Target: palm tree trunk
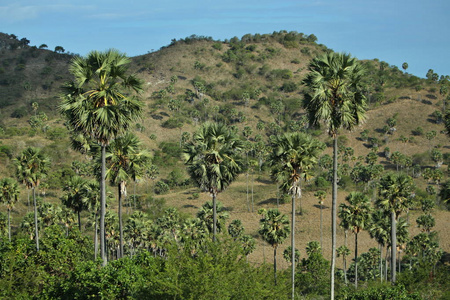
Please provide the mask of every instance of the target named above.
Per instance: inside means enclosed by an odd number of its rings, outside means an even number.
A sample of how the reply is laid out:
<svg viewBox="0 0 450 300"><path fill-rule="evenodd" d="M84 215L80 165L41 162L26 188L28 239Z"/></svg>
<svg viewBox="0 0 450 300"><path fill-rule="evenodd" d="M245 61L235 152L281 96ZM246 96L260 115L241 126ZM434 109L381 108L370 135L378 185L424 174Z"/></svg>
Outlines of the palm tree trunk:
<svg viewBox="0 0 450 300"><path fill-rule="evenodd" d="M337 214L336 210L337 202L337 154L338 150L337 143L337 136L335 134L333 144L333 176L332 199L332 207L331 211L332 217L331 215L332 225L332 251L331 270L330 274L331 280L331 289L330 296L331 300L334 300L335 273L336 257L336 222Z"/></svg>
<svg viewBox="0 0 450 300"><path fill-rule="evenodd" d="M246 194L247 204L248 212L250 212L250 208L249 193L249 175L247 170L246 177L247 189Z"/></svg>
<svg viewBox="0 0 450 300"><path fill-rule="evenodd" d="M275 245L274 250L274 280L276 286L277 284L277 265L276 254L277 248Z"/></svg>
<svg viewBox="0 0 450 300"><path fill-rule="evenodd" d="M253 169L252 171L251 178L252 182L251 187L251 198L252 208L251 210L253 214L254 210L254 178Z"/></svg>
<svg viewBox="0 0 450 300"><path fill-rule="evenodd" d="M380 251L380 281L383 282L383 276L382 261L382 255L383 247L380 243L379 245Z"/></svg>
<svg viewBox="0 0 450 300"><path fill-rule="evenodd" d="M81 212L79 211L77 211L78 221L78 225L80 233L81 231Z"/></svg>
<svg viewBox="0 0 450 300"><path fill-rule="evenodd" d="M38 222L37 207L35 191L35 186L33 186L32 189L33 194L34 212L35 229L35 233L36 247L37 251L39 251L39 237Z"/></svg>
<svg viewBox="0 0 450 300"><path fill-rule="evenodd" d="M395 284L396 278L396 229L396 223L395 212L391 212L391 282Z"/></svg>
<svg viewBox="0 0 450 300"><path fill-rule="evenodd" d="M358 286L358 233L355 233L355 288L359 287Z"/></svg>
<svg viewBox="0 0 450 300"><path fill-rule="evenodd" d="M213 242L217 241L216 240L217 223L217 219L216 202L216 194L214 191L213 196L213 229Z"/></svg>
<svg viewBox="0 0 450 300"><path fill-rule="evenodd" d="M122 216L122 186L121 188L122 183L122 182L118 184L118 207L119 227L119 245L118 258L121 258L123 255L123 235Z"/></svg>
<svg viewBox="0 0 450 300"><path fill-rule="evenodd" d="M94 229L95 230L94 237L94 259L97 260L98 250L98 221L97 214L95 214L94 221L95 222Z"/></svg>
<svg viewBox="0 0 450 300"><path fill-rule="evenodd" d="M385 261L385 268L384 273L386 282L388 279L388 258L389 248L388 246L386 250Z"/></svg>
<svg viewBox="0 0 450 300"><path fill-rule="evenodd" d="M291 299L294 299L295 295L295 244L295 200L296 196L297 195L293 194L292 199L292 214L291 235L291 251L292 249L291 258L291 279L292 295Z"/></svg>
<svg viewBox="0 0 450 300"><path fill-rule="evenodd" d="M344 274L344 280L346 285L348 284L347 273L346 259L346 255L344 253L343 258Z"/></svg>
<svg viewBox="0 0 450 300"><path fill-rule="evenodd" d="M323 251L323 206L321 201L320 206L320 240L321 250L321 254Z"/></svg>
<svg viewBox="0 0 450 300"><path fill-rule="evenodd" d="M100 206L100 247L101 257L103 261L102 265L106 267L108 261L107 256L106 250L105 227L106 200L106 158L105 160L106 154L106 145L101 145L101 161L102 159L101 168L101 180L100 185L101 189Z"/></svg>
<svg viewBox="0 0 450 300"><path fill-rule="evenodd" d="M11 228L10 217L10 213L11 209L8 208L8 234L9 242L11 242Z"/></svg>

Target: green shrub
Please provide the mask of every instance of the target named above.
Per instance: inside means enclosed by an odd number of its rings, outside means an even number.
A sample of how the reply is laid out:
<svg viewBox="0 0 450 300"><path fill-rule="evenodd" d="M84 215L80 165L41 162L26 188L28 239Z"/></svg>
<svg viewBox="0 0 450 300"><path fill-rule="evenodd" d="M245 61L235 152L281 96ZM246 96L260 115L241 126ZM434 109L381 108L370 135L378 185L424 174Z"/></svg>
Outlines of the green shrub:
<svg viewBox="0 0 450 300"><path fill-rule="evenodd" d="M169 185L163 181L161 180L157 181L154 188L154 192L159 195L162 194L166 194L170 189Z"/></svg>
<svg viewBox="0 0 450 300"><path fill-rule="evenodd" d="M28 112L25 106L20 106L22 107L17 108L11 113L11 117L14 118L21 118L27 115L28 113Z"/></svg>

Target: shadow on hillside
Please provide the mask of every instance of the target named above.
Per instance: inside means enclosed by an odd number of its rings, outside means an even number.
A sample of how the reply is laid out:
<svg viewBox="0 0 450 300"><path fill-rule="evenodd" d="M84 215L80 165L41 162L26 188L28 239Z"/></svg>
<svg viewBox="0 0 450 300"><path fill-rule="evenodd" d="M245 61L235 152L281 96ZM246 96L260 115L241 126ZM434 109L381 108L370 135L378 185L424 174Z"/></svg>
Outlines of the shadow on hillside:
<svg viewBox="0 0 450 300"><path fill-rule="evenodd" d="M329 207L325 205L324 206L323 204L322 209L326 210L324 209L329 209ZM313 205L314 207L320 209L320 205L318 204Z"/></svg>
<svg viewBox="0 0 450 300"><path fill-rule="evenodd" d="M258 178L257 178L254 180L260 183L268 184L272 184L274 182L268 179Z"/></svg>
<svg viewBox="0 0 450 300"><path fill-rule="evenodd" d="M277 199L275 198L268 198L270 199L263 200L257 203L259 205L274 204L276 205L277 203Z"/></svg>
<svg viewBox="0 0 450 300"><path fill-rule="evenodd" d="M198 207L194 205L190 204L187 204L182 206L184 208L193 208L198 209Z"/></svg>
<svg viewBox="0 0 450 300"><path fill-rule="evenodd" d="M232 207L223 207L223 211L225 211L230 212L234 210L234 208Z"/></svg>

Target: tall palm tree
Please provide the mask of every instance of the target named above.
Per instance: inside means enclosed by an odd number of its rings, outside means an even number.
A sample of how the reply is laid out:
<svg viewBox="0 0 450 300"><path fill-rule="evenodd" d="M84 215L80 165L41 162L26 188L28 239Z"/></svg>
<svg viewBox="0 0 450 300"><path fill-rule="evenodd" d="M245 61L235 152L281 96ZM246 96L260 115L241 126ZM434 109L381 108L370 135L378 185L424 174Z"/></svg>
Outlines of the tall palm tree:
<svg viewBox="0 0 450 300"><path fill-rule="evenodd" d="M110 182L117 185L118 191L118 206L119 228L119 250L118 256L123 257L123 234L122 211L122 198L126 197L127 191L126 187L129 180L131 179L135 180L142 176L145 172L145 166L149 165L150 157L149 152L141 149L141 143L137 136L130 133L124 135L115 139L106 149L106 159L107 167L106 178L110 180Z"/></svg>
<svg viewBox="0 0 450 300"><path fill-rule="evenodd" d="M403 173L397 174L393 173L389 173L380 178L379 189L379 197L377 200L377 206L389 212L391 216L391 280L394 284L396 280L396 268L397 234L397 221L401 213L406 211L410 205L410 198L413 187L413 182L411 177Z"/></svg>
<svg viewBox="0 0 450 300"><path fill-rule="evenodd" d="M183 148L183 158L187 166L188 173L197 185L212 196L213 204L213 242L216 238L217 217L216 212L216 196L232 183L237 177L242 168L242 163L239 155L242 148L242 143L235 134L225 124L209 123L204 123L193 136L193 140L187 143Z"/></svg>
<svg viewBox="0 0 450 300"><path fill-rule="evenodd" d="M61 198L62 203L67 207L73 210L77 214L78 220L78 227L81 232L81 212L89 208L89 191L88 180L85 179L79 176L72 176L67 182L63 189L66 192Z"/></svg>
<svg viewBox="0 0 450 300"><path fill-rule="evenodd" d="M27 187L32 189L34 209L35 233L36 248L39 252L39 240L38 219L36 197L36 189L39 185L41 181L47 174L48 169L50 165L49 159L39 149L32 147L28 147L13 161L16 166L16 172L17 176Z"/></svg>
<svg viewBox="0 0 450 300"><path fill-rule="evenodd" d="M366 101L362 91L361 84L364 71L362 65L358 63L356 59L347 54L329 52L312 60L308 68L309 72L303 82L308 88L302 105L306 109L310 125L319 125L322 121L326 125L328 133L333 139L333 178L332 201L332 251L331 274L331 299L334 299L334 278L336 259L336 239L337 199L337 153L338 151L337 140L339 129L343 128L349 130L364 121L364 117L366 108Z"/></svg>
<svg viewBox="0 0 450 300"><path fill-rule="evenodd" d="M382 258L383 248L388 246L389 238L390 227L389 216L386 216L386 212L379 210L375 210L372 214L372 222L368 230L371 237L376 240L379 246L380 250L380 278L383 282Z"/></svg>
<svg viewBox="0 0 450 300"><path fill-rule="evenodd" d="M275 136L271 141L271 145L273 150L270 156L269 161L272 168L272 176L280 185L283 191L290 193L292 198L291 227L291 248L295 250L295 199L301 197L301 179L306 180L311 176L311 172L313 168L317 163L319 157L325 145L319 141L303 133L296 132L292 133L286 133L280 136ZM291 267L292 299L294 299L295 283L295 252L292 252Z"/></svg>
<svg viewBox="0 0 450 300"><path fill-rule="evenodd" d="M14 207L15 203L17 202L20 191L17 183L14 179L10 178L5 178L1 180L0 181L0 202L2 202L6 205L8 214L8 237L10 242L11 240L11 228L10 215L11 211Z"/></svg>
<svg viewBox="0 0 450 300"><path fill-rule="evenodd" d="M342 203L339 207L340 211L346 212L339 215L345 216L347 218L346 223L348 223L352 229L352 230L355 235L355 286L357 289L358 283L358 235L360 231L366 228L370 225L371 219L371 213L372 209L370 204L370 200L368 196L360 192L351 192L346 198L346 200L349 204Z"/></svg>
<svg viewBox="0 0 450 300"><path fill-rule="evenodd" d="M289 225L289 220L287 216L283 214L277 209L268 209L270 210L261 209L258 213L263 216L260 220L260 228L258 232L266 242L272 246L274 250L274 274L275 286L277 283L277 266L276 255L278 246L283 243L288 236L290 232Z"/></svg>
<svg viewBox="0 0 450 300"><path fill-rule="evenodd" d="M349 254L350 256L350 249L345 245L343 245L337 248L337 257L342 256L343 260L344 277L345 283L346 285L347 283L347 269L346 258Z"/></svg>
<svg viewBox="0 0 450 300"><path fill-rule="evenodd" d="M142 82L133 75L127 75L127 65L131 60L117 50L110 49L104 52L92 51L85 57L74 56L69 69L75 80L66 85L60 108L61 113L66 117L68 125L74 133L79 133L99 144L101 148L101 152L100 201L100 236L101 254L103 261L103 266L107 264L105 245L106 179L106 147L113 139L122 134L129 128L131 122L135 121L141 115L143 103L134 95L142 90Z"/></svg>

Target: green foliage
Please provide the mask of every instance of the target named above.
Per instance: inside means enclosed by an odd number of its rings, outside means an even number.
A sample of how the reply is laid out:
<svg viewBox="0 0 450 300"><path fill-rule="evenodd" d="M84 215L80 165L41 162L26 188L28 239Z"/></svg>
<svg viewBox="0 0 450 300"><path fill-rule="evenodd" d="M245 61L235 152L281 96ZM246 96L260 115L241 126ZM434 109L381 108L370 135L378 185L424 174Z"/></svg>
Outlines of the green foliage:
<svg viewBox="0 0 450 300"><path fill-rule="evenodd" d="M182 127L183 123L183 121L179 118L169 118L160 125L164 128L172 129L177 128L178 128Z"/></svg>
<svg viewBox="0 0 450 300"><path fill-rule="evenodd" d="M402 285L393 286L386 284L383 285L372 287L362 290L355 290L351 288L344 288L337 293L336 298L338 300L342 299L351 300L378 300L393 299L416 300L421 300L422 298L416 293L411 293L407 291Z"/></svg>

